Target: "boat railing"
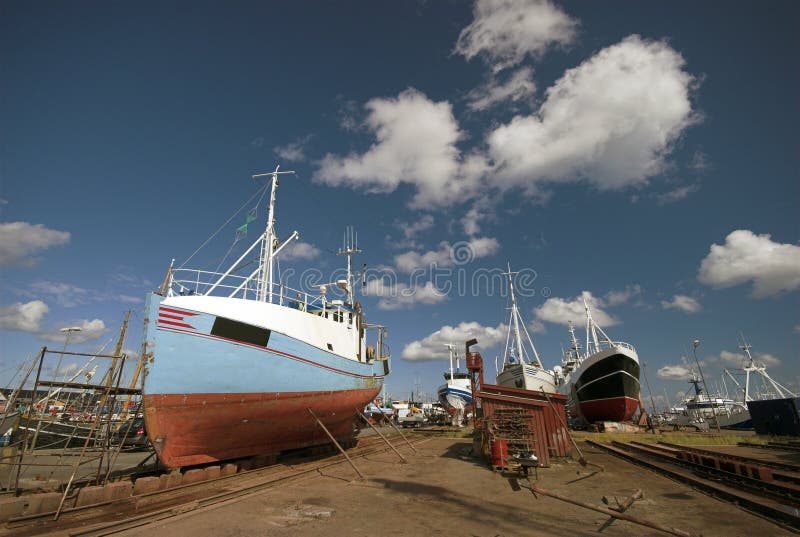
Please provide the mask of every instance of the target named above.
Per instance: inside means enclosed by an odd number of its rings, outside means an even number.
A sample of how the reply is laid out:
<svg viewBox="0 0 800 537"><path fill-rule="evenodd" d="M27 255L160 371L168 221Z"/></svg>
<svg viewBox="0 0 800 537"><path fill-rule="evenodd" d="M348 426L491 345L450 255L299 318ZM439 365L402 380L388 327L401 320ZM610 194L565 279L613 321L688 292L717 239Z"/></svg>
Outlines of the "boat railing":
<svg viewBox="0 0 800 537"><path fill-rule="evenodd" d="M634 346L628 343L620 341L609 341L601 340L600 343L600 349L607 349L615 347L622 347L630 350L636 352Z"/></svg>
<svg viewBox="0 0 800 537"><path fill-rule="evenodd" d="M256 300L258 291L258 282L252 275L245 276L195 269L175 269L172 274L171 291L173 295L187 296L192 295L215 296ZM327 302L323 296L311 294L291 288L281 283L273 283L271 296L274 303L306 311L330 307L332 302Z"/></svg>

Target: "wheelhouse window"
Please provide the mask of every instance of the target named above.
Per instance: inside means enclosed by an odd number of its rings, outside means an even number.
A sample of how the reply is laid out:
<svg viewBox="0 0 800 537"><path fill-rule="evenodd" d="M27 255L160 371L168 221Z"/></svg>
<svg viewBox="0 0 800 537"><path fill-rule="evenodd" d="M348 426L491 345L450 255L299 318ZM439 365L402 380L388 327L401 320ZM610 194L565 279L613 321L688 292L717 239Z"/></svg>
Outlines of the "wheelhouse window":
<svg viewBox="0 0 800 537"><path fill-rule="evenodd" d="M211 331L211 335L222 337L228 339L263 347L267 347L270 335L270 330L262 328L221 317L217 317Z"/></svg>

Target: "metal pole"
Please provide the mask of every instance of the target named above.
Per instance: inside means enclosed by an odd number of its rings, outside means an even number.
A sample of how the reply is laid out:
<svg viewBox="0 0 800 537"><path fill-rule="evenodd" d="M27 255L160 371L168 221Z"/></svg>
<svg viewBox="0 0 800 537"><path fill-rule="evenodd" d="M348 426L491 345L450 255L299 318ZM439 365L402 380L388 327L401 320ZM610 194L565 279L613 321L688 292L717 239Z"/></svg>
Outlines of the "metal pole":
<svg viewBox="0 0 800 537"><path fill-rule="evenodd" d="M363 475L350 458L345 451L322 422L315 414L309 406L308 410L330 439L338 449L344 456L348 462L353 468L362 480L366 479Z"/></svg>
<svg viewBox="0 0 800 537"><path fill-rule="evenodd" d="M364 414L357 409L354 410L384 441L400 458L405 464L408 461L399 452L388 440L369 420Z"/></svg>
<svg viewBox="0 0 800 537"><path fill-rule="evenodd" d="M44 356L47 351L47 347L42 347L39 357L38 367L33 390L30 401L31 403L27 411L27 416L25 429L19 449L20 463L17 469L17 473L15 483L15 490L19 490L19 483L23 457L26 450L26 446L30 427L30 422L31 414L37 396L37 392L42 368ZM22 414L20 414L20 420L22 420Z"/></svg>
<svg viewBox="0 0 800 537"><path fill-rule="evenodd" d="M647 362L643 362L643 370L642 368L643 373L651 402L653 413L656 413L657 411L654 401L652 393L646 373Z"/></svg>
<svg viewBox="0 0 800 537"><path fill-rule="evenodd" d="M692 537L692 534L678 529L666 526L643 519L629 515L607 508L596 506L573 499L539 487L535 485L527 486L517 482L517 486L523 486L528 489L534 494L541 494L547 496L575 505L599 512L607 515L611 517L621 519L677 536L682 537Z"/></svg>
<svg viewBox="0 0 800 537"><path fill-rule="evenodd" d="M695 339L693 342L693 353L695 361L697 365L706 394L711 404L712 414L717 428L718 434L721 434L719 423L716 413L714 402L708 390L701 367L697 358L696 354L696 350L700 343L699 339Z"/></svg>
<svg viewBox="0 0 800 537"><path fill-rule="evenodd" d="M401 436L412 450L417 454L417 451L407 438L397 427L392 420L387 417L381 411L382 418L388 422L390 426L392 426L395 431Z"/></svg>
<svg viewBox="0 0 800 537"><path fill-rule="evenodd" d="M568 426L563 419L557 409L553 404L542 386L540 386L541 393L543 394L554 413L557 416L572 444L576 450L579 456L578 462L583 466L591 465L598 468L602 471L604 471L604 467L602 465L591 463L584 458L582 453L577 444L569 432Z"/></svg>

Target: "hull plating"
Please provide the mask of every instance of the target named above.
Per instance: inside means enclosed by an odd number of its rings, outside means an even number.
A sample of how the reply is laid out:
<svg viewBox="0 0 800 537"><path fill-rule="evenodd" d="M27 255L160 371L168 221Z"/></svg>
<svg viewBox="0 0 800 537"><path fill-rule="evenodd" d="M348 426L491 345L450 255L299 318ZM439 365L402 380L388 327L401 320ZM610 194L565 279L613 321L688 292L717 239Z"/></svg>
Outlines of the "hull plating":
<svg viewBox="0 0 800 537"><path fill-rule="evenodd" d="M238 394L145 395L145 413L149 436L162 463L169 468L200 464L315 445L329 442L328 438L308 411L310 407L337 439L352 438L355 410L363 407L363 401L375 397L377 390L366 389L343 392L323 392Z"/></svg>
<svg viewBox="0 0 800 537"><path fill-rule="evenodd" d="M575 401L582 416L587 422L604 421L625 421L631 419L638 407L640 391L639 377L640 369L636 352L624 347L606 349L587 358L571 376L565 387L568 387L571 398Z"/></svg>
<svg viewBox="0 0 800 537"><path fill-rule="evenodd" d="M352 437L356 409L361 409L377 395L382 385L382 364L348 358L271 328L263 315L259 324L270 330L267 341L259 345L218 336L212 328L218 316L214 312L192 311L187 297L182 297L181 308L163 303L161 297L151 294L145 335L151 358L147 366L144 387L145 420L148 434L163 465L170 468L276 452L328 442L327 436L307 410L312 409L336 438ZM349 329L344 325L330 333L342 342Z"/></svg>
<svg viewBox="0 0 800 537"><path fill-rule="evenodd" d="M629 420L635 413L639 405L638 398L634 399L629 397L614 397L606 399L583 401L579 403L580 412L588 422L611 421L620 422Z"/></svg>

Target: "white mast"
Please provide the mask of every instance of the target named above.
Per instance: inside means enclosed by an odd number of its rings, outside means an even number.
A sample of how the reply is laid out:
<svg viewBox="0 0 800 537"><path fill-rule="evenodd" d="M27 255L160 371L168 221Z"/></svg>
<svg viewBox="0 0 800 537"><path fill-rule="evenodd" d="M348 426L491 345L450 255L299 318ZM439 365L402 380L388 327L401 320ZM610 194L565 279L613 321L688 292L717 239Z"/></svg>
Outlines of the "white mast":
<svg viewBox="0 0 800 537"><path fill-rule="evenodd" d="M747 344L742 334L743 345L739 347L745 352L749 362L744 368L746 373L745 394L745 401L752 400L749 393L749 380L751 372L755 372L761 375L777 394L779 398L796 397L795 394L774 380L770 375L766 373L766 367L763 365L760 366L756 364L750 352L751 346Z"/></svg>
<svg viewBox="0 0 800 537"><path fill-rule="evenodd" d="M448 380L452 380L454 379L453 356L455 348L455 345L452 343L448 343L450 344L445 344L449 351L450 372L450 376Z"/></svg>
<svg viewBox="0 0 800 537"><path fill-rule="evenodd" d="M579 348L579 344L575 335L574 326L571 320L568 323L568 328L570 335L571 339L572 349L576 363L580 363L583 357L580 355Z"/></svg>
<svg viewBox="0 0 800 537"><path fill-rule="evenodd" d="M600 348L594 322L587 302L584 296L583 300L586 313L586 342L587 356L598 352ZM591 343L594 343L593 351L590 353ZM590 333L591 335L591 342L590 339Z"/></svg>
<svg viewBox="0 0 800 537"><path fill-rule="evenodd" d="M513 277L518 272L511 272L510 263L507 266L509 271L503 275L509 276L509 287L512 304L509 325L509 332L507 336L507 341L506 360L508 353L508 343L511 338L511 332L513 331L514 337L513 344L516 349L516 355L521 364L526 364L525 355L522 340L522 336L523 330L533 352L533 361L536 366L543 367L540 358L533 342L523 323L522 327L520 327L520 315L516 300L513 284Z"/></svg>
<svg viewBox="0 0 800 537"><path fill-rule="evenodd" d="M357 232L355 232L353 226L347 226L343 238L343 246L337 253L338 256L346 256L347 260L347 282L345 291L347 295L347 302L354 304L352 281L352 272L351 261L352 255L363 252L358 248L357 241Z"/></svg>
<svg viewBox="0 0 800 537"><path fill-rule="evenodd" d="M264 233L259 263L260 272L258 284L257 296L257 300L264 302L272 302L273 288L273 273L276 237L274 228L275 218L275 210L276 190L278 186L278 175L287 174L294 174L294 171L289 171L279 172L279 164L274 171L269 173L254 175L253 178L268 176L272 177L271 193L270 198L267 225Z"/></svg>

